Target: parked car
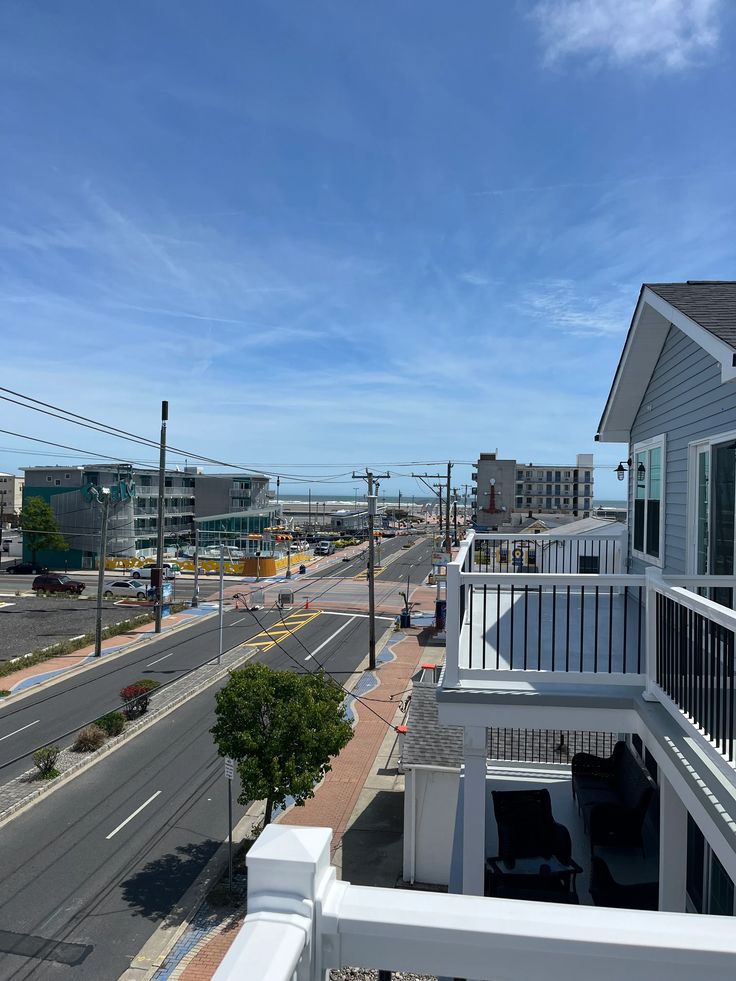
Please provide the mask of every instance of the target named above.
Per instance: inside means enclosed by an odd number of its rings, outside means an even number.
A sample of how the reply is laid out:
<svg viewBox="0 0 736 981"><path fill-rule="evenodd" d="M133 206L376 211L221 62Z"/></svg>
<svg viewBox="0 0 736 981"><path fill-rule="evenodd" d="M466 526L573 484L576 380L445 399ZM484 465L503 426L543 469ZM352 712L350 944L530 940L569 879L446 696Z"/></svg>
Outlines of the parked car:
<svg viewBox="0 0 736 981"><path fill-rule="evenodd" d="M40 565L26 562L19 562L7 567L6 572L9 574L17 574L36 575L45 574L49 572L48 568Z"/></svg>
<svg viewBox="0 0 736 981"><path fill-rule="evenodd" d="M32 589L37 592L54 593L71 593L77 595L81 594L85 588L85 583L78 580L73 580L69 576L62 574L47 574L36 576L32 584Z"/></svg>
<svg viewBox="0 0 736 981"><path fill-rule="evenodd" d="M149 564L132 569L130 573L132 579L151 579L151 570L156 566L153 564ZM179 566L175 567L168 563L163 564L164 578L169 579L175 578L180 575Z"/></svg>
<svg viewBox="0 0 736 981"><path fill-rule="evenodd" d="M111 599L117 596L132 598L139 600L144 600L156 594L152 587L147 587L139 582L124 580L116 580L104 583L103 595L105 599Z"/></svg>

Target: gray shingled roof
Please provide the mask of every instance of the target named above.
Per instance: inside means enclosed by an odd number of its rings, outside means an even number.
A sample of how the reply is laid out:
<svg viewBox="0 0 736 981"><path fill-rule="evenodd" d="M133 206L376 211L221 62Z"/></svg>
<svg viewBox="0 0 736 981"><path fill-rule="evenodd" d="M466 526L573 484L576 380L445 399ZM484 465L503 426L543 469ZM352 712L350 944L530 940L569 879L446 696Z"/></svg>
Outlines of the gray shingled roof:
<svg viewBox="0 0 736 981"><path fill-rule="evenodd" d="M722 341L736 349L736 281L688 281L684 283L650 283L644 284L651 290Z"/></svg>
<svg viewBox="0 0 736 981"><path fill-rule="evenodd" d="M461 727L443 727L439 726L435 684L414 681L407 723L408 731L404 739L401 756L403 765L421 765L455 767L460 768L463 760L463 733Z"/></svg>

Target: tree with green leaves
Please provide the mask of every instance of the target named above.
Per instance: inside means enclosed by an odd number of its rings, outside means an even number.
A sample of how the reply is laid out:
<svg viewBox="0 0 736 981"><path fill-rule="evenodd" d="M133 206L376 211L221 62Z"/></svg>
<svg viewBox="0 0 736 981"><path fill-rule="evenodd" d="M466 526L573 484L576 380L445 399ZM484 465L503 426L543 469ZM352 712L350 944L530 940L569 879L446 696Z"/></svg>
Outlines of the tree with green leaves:
<svg viewBox="0 0 736 981"><path fill-rule="evenodd" d="M299 806L314 795L314 787L330 768L330 760L340 752L353 736L352 727L345 715L342 690L322 672L302 674L272 670L262 664L254 663L232 672L229 682L216 694L216 724L211 730L220 755L235 759L242 786L239 803L266 799L265 825L270 822L274 807L282 804L291 796Z"/></svg>
<svg viewBox="0 0 736 981"><path fill-rule="evenodd" d="M49 504L40 497L30 497L25 501L21 514L21 525L24 543L30 550L32 563L36 564L36 556L38 551L52 549L66 551L69 547L59 530L53 510Z"/></svg>

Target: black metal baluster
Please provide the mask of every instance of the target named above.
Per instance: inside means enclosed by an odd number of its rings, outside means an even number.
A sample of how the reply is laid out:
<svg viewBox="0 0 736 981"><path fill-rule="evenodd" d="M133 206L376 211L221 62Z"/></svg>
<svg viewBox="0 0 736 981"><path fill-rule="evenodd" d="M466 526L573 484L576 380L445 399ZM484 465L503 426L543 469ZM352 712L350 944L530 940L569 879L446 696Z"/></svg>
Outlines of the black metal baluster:
<svg viewBox="0 0 736 981"><path fill-rule="evenodd" d="M524 626L523 645L524 643L523 652L523 664L524 670L527 670L528 662L527 664L528 641L528 585L524 585Z"/></svg>
<svg viewBox="0 0 736 981"><path fill-rule="evenodd" d="M612 638L613 618L613 587L609 585L609 600L608 623L608 673L611 673L612 669L612 654L613 642Z"/></svg>
<svg viewBox="0 0 736 981"><path fill-rule="evenodd" d="M637 616L637 673L641 673L642 636L642 619L643 621L642 610L643 587L639 586L638 591Z"/></svg>
<svg viewBox="0 0 736 981"><path fill-rule="evenodd" d="M624 602L623 611L623 644L622 665L622 669L625 674L628 670L628 586L624 586L623 598Z"/></svg>
<svg viewBox="0 0 736 981"><path fill-rule="evenodd" d="M556 670L556 663L555 659L556 649L556 586L553 585L552 590L552 634L551 657L551 661L550 670Z"/></svg>
<svg viewBox="0 0 736 981"><path fill-rule="evenodd" d="M734 634L730 630L729 634L728 673L730 690L728 704L729 711L728 734L728 758L731 763L734 759L734 699L736 696L734 670Z"/></svg>
<svg viewBox="0 0 736 981"><path fill-rule="evenodd" d="M569 671L570 632L570 587L569 584L566 588L566 627L565 672Z"/></svg>

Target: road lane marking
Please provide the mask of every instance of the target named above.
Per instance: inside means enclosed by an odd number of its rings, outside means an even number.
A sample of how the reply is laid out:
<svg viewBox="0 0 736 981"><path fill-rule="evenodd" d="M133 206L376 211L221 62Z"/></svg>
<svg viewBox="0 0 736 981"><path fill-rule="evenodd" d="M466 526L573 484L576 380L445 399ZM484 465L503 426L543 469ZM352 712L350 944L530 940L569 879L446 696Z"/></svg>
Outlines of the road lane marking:
<svg viewBox="0 0 736 981"><path fill-rule="evenodd" d="M323 610L321 614L329 616L334 616L370 619L369 614L361 613L351 613ZM396 619L396 616L376 615L375 619L383 619L392 621Z"/></svg>
<svg viewBox="0 0 736 981"><path fill-rule="evenodd" d="M127 818L108 835L106 836L106 840L110 840L112 838L134 818L147 806L163 792L159 790L155 792L152 796L139 807Z"/></svg>
<svg viewBox="0 0 736 981"><path fill-rule="evenodd" d="M0 737L0 741L2 741L25 730L41 721L36 719L35 721L24 726L4 736Z"/></svg>
<svg viewBox="0 0 736 981"><path fill-rule="evenodd" d="M325 647L343 630L351 624L356 617L352 617L339 627L333 634L311 653L307 654L305 660L311 659L314 657Z"/></svg>

